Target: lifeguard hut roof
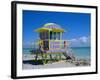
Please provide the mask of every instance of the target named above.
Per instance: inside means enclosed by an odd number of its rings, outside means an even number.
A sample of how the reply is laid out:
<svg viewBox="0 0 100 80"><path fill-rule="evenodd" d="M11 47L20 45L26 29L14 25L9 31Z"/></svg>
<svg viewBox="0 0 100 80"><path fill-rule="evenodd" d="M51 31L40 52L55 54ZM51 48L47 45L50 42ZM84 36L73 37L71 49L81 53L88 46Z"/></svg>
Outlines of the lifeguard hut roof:
<svg viewBox="0 0 100 80"><path fill-rule="evenodd" d="M54 23L47 23L44 25L42 26L44 27L36 29L35 31L38 32L42 32L47 31L50 30L48 31L59 32L64 32L64 29L61 28L61 26Z"/></svg>

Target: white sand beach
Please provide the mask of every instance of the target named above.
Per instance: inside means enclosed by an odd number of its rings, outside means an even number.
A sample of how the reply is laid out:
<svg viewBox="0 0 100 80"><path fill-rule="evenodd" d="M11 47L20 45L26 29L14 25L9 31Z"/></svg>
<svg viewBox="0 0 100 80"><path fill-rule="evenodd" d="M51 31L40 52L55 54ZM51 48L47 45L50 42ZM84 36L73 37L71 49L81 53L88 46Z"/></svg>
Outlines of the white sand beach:
<svg viewBox="0 0 100 80"><path fill-rule="evenodd" d="M25 69L41 69L45 68L43 69L50 68L56 68L69 67L75 67L79 66L77 67L82 66L90 66L90 60L88 59L78 59L73 61L71 60L64 60L52 62L50 62L46 64L34 64L34 61L31 60L34 60L35 56L33 55L24 55L23 58L24 63L22 64L22 68ZM40 57L40 59L41 59L41 58Z"/></svg>
<svg viewBox="0 0 100 80"><path fill-rule="evenodd" d="M68 62L64 63L66 62L53 62L55 63L50 63L43 65L37 65L27 64L23 64L23 69L38 69L45 68L43 69L50 68L55 68L68 67L74 67L75 65Z"/></svg>

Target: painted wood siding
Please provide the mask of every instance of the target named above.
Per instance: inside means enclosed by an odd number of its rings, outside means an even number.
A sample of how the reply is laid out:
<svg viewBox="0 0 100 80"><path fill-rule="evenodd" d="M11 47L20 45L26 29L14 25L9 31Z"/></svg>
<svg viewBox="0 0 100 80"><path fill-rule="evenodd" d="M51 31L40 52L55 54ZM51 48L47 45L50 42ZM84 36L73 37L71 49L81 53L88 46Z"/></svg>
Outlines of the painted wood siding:
<svg viewBox="0 0 100 80"><path fill-rule="evenodd" d="M50 41L50 48L53 49L59 49L60 47L60 41Z"/></svg>

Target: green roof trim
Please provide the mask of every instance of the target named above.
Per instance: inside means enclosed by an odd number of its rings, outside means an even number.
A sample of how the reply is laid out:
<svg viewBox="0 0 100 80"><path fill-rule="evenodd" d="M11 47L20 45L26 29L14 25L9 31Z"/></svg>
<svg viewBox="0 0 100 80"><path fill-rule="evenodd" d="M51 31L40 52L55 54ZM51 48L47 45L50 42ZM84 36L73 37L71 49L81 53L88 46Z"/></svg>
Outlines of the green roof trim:
<svg viewBox="0 0 100 80"><path fill-rule="evenodd" d="M60 25L53 23L47 23L43 25L43 27L37 29L34 31L39 32L49 31L58 32L65 32L65 30L60 27Z"/></svg>
<svg viewBox="0 0 100 80"><path fill-rule="evenodd" d="M44 26L44 27L54 25L54 23L46 23Z"/></svg>

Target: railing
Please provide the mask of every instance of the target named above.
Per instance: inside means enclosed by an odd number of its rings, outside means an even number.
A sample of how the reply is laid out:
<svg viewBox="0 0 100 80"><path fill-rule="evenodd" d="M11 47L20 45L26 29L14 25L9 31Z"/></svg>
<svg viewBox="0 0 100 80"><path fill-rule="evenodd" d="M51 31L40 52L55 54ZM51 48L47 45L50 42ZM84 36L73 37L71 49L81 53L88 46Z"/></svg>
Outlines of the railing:
<svg viewBox="0 0 100 80"><path fill-rule="evenodd" d="M33 44L32 46L31 44L32 48L36 49L34 48L39 48L42 44L44 47L44 45L48 45L47 50L49 47L50 51L52 48L52 50L57 49L63 49L69 46L69 42L66 40L39 40ZM44 43L47 41L48 41L48 43ZM65 42L65 43L64 44L64 42ZM45 47L46 47L47 46L45 46Z"/></svg>

